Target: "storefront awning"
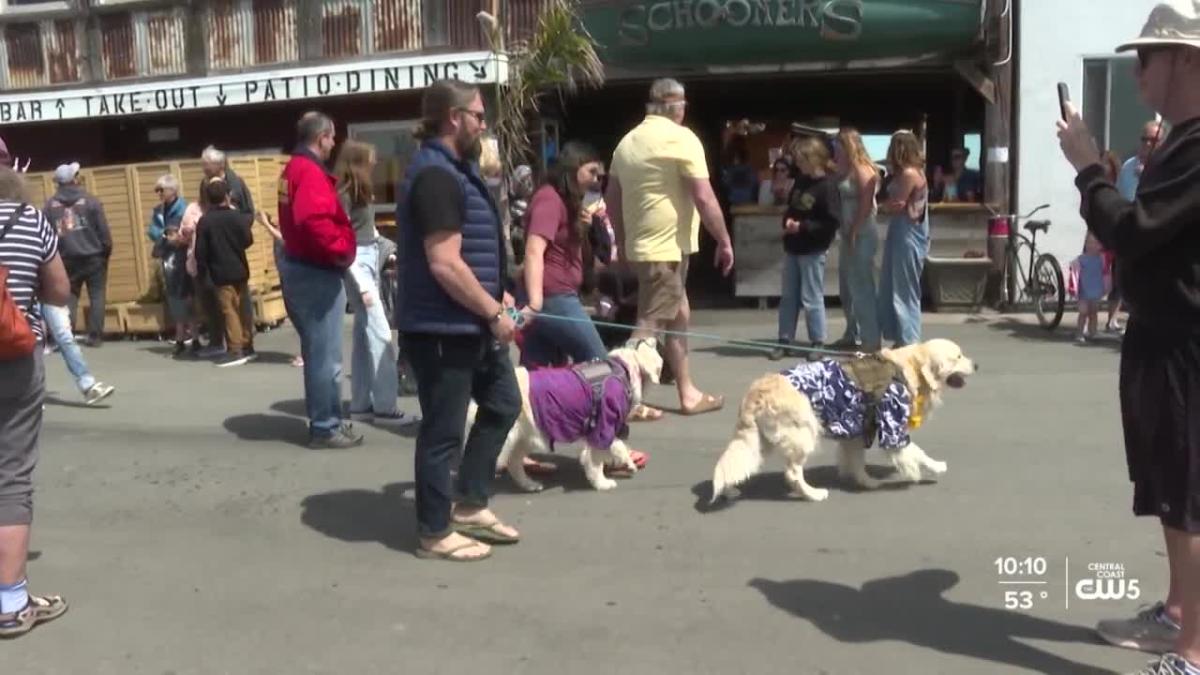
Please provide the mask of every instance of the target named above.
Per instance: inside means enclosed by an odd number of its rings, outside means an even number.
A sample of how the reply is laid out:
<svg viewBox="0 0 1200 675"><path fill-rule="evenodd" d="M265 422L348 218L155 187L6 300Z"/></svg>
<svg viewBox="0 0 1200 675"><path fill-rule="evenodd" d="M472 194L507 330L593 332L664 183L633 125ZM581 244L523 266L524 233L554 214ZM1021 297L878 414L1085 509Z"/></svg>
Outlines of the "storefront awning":
<svg viewBox="0 0 1200 675"><path fill-rule="evenodd" d="M631 70L689 69L712 72L793 69L832 69L840 67L897 65L958 54L970 49L980 38L986 0L597 0L585 3L584 24L602 48L601 57L608 64Z"/></svg>
<svg viewBox="0 0 1200 675"><path fill-rule="evenodd" d="M507 77L507 63L502 57L486 52L428 55L409 55L378 60L253 72L191 79L176 79L96 88L61 90L0 97L0 124L8 125L71 119L88 119L186 111L361 94L394 92L424 88L438 79L456 79L482 85L503 82Z"/></svg>

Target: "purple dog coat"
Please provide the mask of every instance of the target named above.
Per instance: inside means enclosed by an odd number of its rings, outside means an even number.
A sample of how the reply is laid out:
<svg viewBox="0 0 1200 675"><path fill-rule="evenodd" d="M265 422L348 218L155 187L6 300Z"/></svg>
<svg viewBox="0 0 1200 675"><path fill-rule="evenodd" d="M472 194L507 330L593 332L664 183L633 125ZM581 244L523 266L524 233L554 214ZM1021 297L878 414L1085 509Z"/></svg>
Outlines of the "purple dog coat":
<svg viewBox="0 0 1200 675"><path fill-rule="evenodd" d="M538 369L529 372L530 400L535 422L540 431L550 440L552 449L555 442L569 443L584 439L593 447L607 449L616 438L626 436L628 428L626 422L631 406L631 397L625 365L618 360L610 360L576 365L570 368ZM606 363L611 371L607 374L590 380L584 371L594 369ZM593 398L595 393L599 394L598 401Z"/></svg>

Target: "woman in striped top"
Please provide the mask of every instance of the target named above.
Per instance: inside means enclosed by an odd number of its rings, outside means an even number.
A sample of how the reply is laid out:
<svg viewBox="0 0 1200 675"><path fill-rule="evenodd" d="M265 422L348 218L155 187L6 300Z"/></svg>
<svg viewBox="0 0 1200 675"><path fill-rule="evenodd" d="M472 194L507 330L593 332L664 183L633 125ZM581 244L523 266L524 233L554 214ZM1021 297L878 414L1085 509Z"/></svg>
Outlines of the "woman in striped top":
<svg viewBox="0 0 1200 675"><path fill-rule="evenodd" d="M41 429L44 382L41 345L30 356L0 362L0 638L21 636L38 624L56 618L66 611L66 603L59 596L39 597L27 592L25 568L32 516L32 474L37 462L37 440ZM69 281L58 251L57 235L42 213L28 204L6 200L0 202L0 262L7 270L7 289L28 320L40 343L44 339L39 302L65 306L70 296ZM10 169L0 167L0 183L20 188L21 177Z"/></svg>

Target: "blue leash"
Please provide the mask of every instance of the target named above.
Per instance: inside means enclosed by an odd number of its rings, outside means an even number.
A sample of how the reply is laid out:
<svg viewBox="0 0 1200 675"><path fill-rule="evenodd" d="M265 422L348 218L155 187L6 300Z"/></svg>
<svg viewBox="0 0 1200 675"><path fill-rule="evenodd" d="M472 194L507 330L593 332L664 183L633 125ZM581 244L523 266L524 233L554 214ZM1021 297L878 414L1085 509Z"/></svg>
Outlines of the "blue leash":
<svg viewBox="0 0 1200 675"><path fill-rule="evenodd" d="M823 348L805 347L751 340L742 340L727 338L719 335L662 329L656 329L655 333L700 339L744 347L755 350L769 352L781 347L786 351L804 353L826 354L831 356L845 358L866 356L861 352L847 352ZM596 326L635 331L636 327L618 323L537 312L534 320L549 319L574 323L586 323ZM520 329L526 325L525 317L514 307L507 310L509 316Z"/></svg>

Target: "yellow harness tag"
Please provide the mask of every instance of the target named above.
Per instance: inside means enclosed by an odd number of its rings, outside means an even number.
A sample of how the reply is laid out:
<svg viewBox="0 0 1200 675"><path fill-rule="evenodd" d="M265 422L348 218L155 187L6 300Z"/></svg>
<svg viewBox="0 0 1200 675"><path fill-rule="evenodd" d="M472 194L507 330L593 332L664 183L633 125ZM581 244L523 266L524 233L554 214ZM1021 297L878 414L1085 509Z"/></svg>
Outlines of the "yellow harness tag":
<svg viewBox="0 0 1200 675"><path fill-rule="evenodd" d="M913 409L910 415L908 423L909 429L916 430L923 424L923 414L925 410L926 402L926 395L919 393L914 397Z"/></svg>

